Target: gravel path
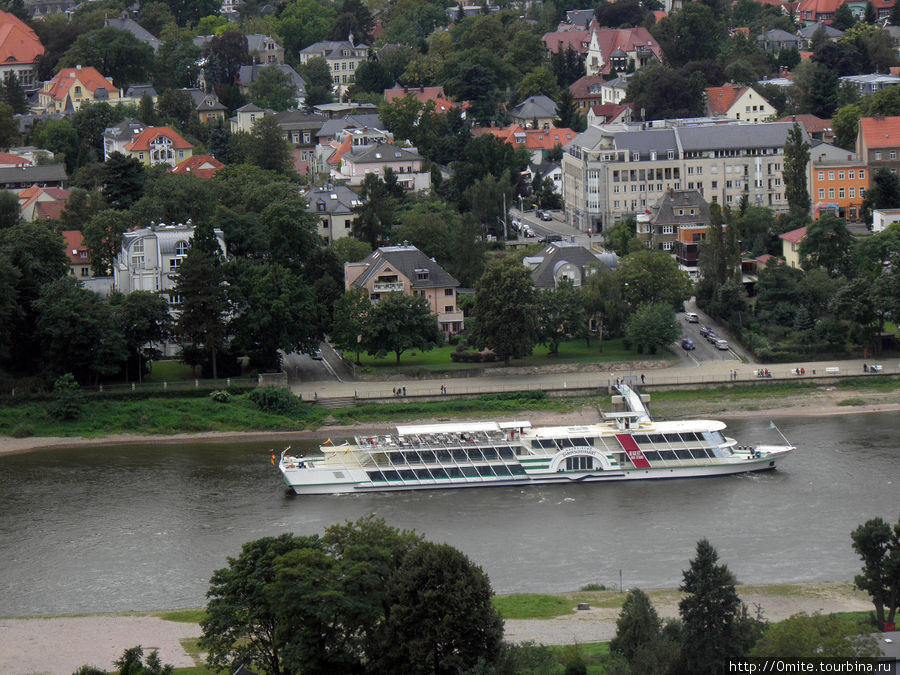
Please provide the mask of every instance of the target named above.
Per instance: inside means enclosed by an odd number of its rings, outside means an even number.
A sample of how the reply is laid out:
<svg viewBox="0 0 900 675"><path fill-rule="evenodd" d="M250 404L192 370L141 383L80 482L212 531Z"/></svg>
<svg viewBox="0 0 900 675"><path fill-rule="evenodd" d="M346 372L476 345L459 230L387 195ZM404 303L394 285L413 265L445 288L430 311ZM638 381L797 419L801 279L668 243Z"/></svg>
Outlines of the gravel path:
<svg viewBox="0 0 900 675"><path fill-rule="evenodd" d="M91 665L107 670L112 670L114 661L122 656L125 649L139 645L143 647L145 655L157 649L163 662L178 667L190 667L196 664L180 644L180 639L200 637L200 626L192 623L172 622L149 616L92 616L30 619L0 619L0 673L7 675L70 675L82 665Z"/></svg>

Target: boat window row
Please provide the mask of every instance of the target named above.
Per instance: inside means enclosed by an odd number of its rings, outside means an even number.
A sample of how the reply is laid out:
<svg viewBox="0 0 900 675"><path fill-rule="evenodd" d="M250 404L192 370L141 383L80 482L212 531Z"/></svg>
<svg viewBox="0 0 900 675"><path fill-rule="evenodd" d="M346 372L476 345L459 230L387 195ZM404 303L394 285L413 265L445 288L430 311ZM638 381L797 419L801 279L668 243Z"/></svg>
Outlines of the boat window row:
<svg viewBox="0 0 900 675"><path fill-rule="evenodd" d="M594 458L589 456L575 456L566 458L566 471L586 471L594 469Z"/></svg>
<svg viewBox="0 0 900 675"><path fill-rule="evenodd" d="M457 448L442 450L407 450L389 453L388 457L391 464L413 464L443 462L479 462L500 459L511 460L515 458L514 448L507 446L497 446L499 447L466 448Z"/></svg>
<svg viewBox="0 0 900 675"><path fill-rule="evenodd" d="M486 478L503 477L525 475L525 469L520 465L512 465L497 464L473 466L407 469L377 471L366 471L370 481L413 481L443 479Z"/></svg>
<svg viewBox="0 0 900 675"><path fill-rule="evenodd" d="M712 448L704 448L680 449L653 451L643 451L646 458L649 462L659 461L706 459L720 457L726 457L730 455L729 451L725 449L716 447Z"/></svg>
<svg viewBox="0 0 900 675"><path fill-rule="evenodd" d="M701 442L713 445L722 445L725 441L723 435L717 431L711 432L702 432L698 433L692 432L668 433L664 434L633 434L633 440L638 444L649 444L664 445L676 443L692 443Z"/></svg>
<svg viewBox="0 0 900 675"><path fill-rule="evenodd" d="M543 449L556 450L562 448L581 446L593 446L597 438L577 437L571 438L549 439L536 439L532 441L532 447L536 449L539 448Z"/></svg>

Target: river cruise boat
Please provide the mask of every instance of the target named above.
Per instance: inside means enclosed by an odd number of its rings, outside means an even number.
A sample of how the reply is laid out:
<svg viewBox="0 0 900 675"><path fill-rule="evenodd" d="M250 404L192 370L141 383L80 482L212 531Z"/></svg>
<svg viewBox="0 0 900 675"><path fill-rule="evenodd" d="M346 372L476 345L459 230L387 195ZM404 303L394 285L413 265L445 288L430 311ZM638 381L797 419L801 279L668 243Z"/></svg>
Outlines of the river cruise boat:
<svg viewBox="0 0 900 675"><path fill-rule="evenodd" d="M605 413L603 423L577 426L533 427L526 421L456 423L398 426L392 435L356 436L354 442L338 445L328 442L320 447L320 456L297 457L282 451L278 466L287 486L297 494L318 494L588 482L602 482L718 476L775 469L777 461L795 449L791 444L743 446L723 434L726 424L713 420L652 421L636 391L623 384L618 390L629 408L627 412Z"/></svg>

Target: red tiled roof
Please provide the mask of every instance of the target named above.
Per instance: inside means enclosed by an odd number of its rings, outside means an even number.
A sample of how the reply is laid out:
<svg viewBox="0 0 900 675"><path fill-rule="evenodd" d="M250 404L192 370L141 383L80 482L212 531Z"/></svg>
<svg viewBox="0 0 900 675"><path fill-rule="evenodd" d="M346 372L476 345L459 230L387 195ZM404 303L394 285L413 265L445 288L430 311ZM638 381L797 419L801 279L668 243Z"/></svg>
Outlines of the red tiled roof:
<svg viewBox="0 0 900 675"><path fill-rule="evenodd" d="M471 130L472 135L479 136L490 134L495 135L501 140L517 147L524 147L530 150L551 150L557 145L565 145L575 138L576 132L566 128L534 129L524 129L517 125L511 125L504 128L475 128ZM521 143L518 139L524 139Z"/></svg>
<svg viewBox="0 0 900 675"><path fill-rule="evenodd" d="M175 149L190 149L194 147L184 139L170 127L148 127L132 138L131 142L125 145L125 149L131 152L140 151L149 151L151 142L158 137L163 136L171 140Z"/></svg>
<svg viewBox="0 0 900 675"><path fill-rule="evenodd" d="M743 85L729 84L718 87L714 87L706 88L707 105L711 115L725 115L734 103L748 88Z"/></svg>
<svg viewBox="0 0 900 675"><path fill-rule="evenodd" d="M12 14L0 11L0 62L7 65L14 64L32 64L45 50L35 32L22 21Z"/></svg>
<svg viewBox="0 0 900 675"><path fill-rule="evenodd" d="M813 12L813 19L819 14L832 14L843 4L845 0L801 0L798 5L797 10L798 13L807 12Z"/></svg>
<svg viewBox="0 0 900 675"><path fill-rule="evenodd" d="M600 94L591 94L590 88L603 83L604 79L602 75L597 75L589 76L587 75L580 78L570 85L569 89L574 99L584 99L594 95L598 96Z"/></svg>
<svg viewBox="0 0 900 675"><path fill-rule="evenodd" d="M554 54L567 50L570 46L576 53L585 54L587 51L587 46L590 41L590 31L586 30L569 30L546 33L542 36L542 40L547 50Z"/></svg>
<svg viewBox="0 0 900 675"><path fill-rule="evenodd" d="M663 10L655 10L652 12L654 16L657 23L668 16L668 14Z"/></svg>
<svg viewBox="0 0 900 675"><path fill-rule="evenodd" d="M191 174L204 179L212 178L216 172L226 167L225 165L211 155L195 155L184 160L171 169L171 173L182 174Z"/></svg>
<svg viewBox="0 0 900 675"><path fill-rule="evenodd" d="M859 119L859 131L867 148L883 148L900 146L900 116L889 117L879 116L877 117L867 117Z"/></svg>
<svg viewBox="0 0 900 675"><path fill-rule="evenodd" d="M40 202L40 201L35 204L35 220L44 220L51 219L56 220L60 218L62 213L65 209L66 205L64 201L52 201Z"/></svg>
<svg viewBox="0 0 900 675"><path fill-rule="evenodd" d="M807 227L803 227L785 233L778 236L781 239L787 241L791 243L799 243L806 235L807 231Z"/></svg>
<svg viewBox="0 0 900 675"><path fill-rule="evenodd" d="M70 264L90 264L90 258L89 253L86 258L81 257L80 253L87 250L83 242L83 236L81 232L77 231L63 231L62 234L64 239L66 250L66 254L69 260Z"/></svg>
<svg viewBox="0 0 900 675"><path fill-rule="evenodd" d="M337 147L334 153L327 161L328 164L341 164L341 156L352 149L352 136L348 135Z"/></svg>
<svg viewBox="0 0 900 675"><path fill-rule="evenodd" d="M53 99L61 101L65 99L73 85L78 82L93 94L100 88L105 88L107 92L118 92L111 79L105 77L94 67L65 68L59 71L52 79L50 89L43 91Z"/></svg>
<svg viewBox="0 0 900 675"><path fill-rule="evenodd" d="M31 161L23 157L7 153L0 152L0 166L9 166L32 165Z"/></svg>
<svg viewBox="0 0 900 675"><path fill-rule="evenodd" d="M20 191L17 195L20 203L20 210L25 210L34 203L35 205L35 212L38 212L38 204L46 204L59 203L61 211L69 197L70 191L66 189L54 187L42 187L34 183L33 185ZM42 195L46 195L51 199L40 201L39 200ZM46 217L58 218L58 214Z"/></svg>
<svg viewBox="0 0 900 675"><path fill-rule="evenodd" d="M797 115L789 115L776 120L778 122L792 122L796 120L809 134L818 133L824 133L831 132L831 120L823 119L811 114L799 114Z"/></svg>
<svg viewBox="0 0 900 675"><path fill-rule="evenodd" d="M617 29L607 28L595 28L598 41L605 63L601 73L608 74L611 69L610 55L618 49L626 53L634 52L640 46L648 49L655 55L658 60L662 61L662 52L660 46L647 29L643 27Z"/></svg>
<svg viewBox="0 0 900 675"><path fill-rule="evenodd" d="M608 121L615 120L627 110L632 109L632 104L624 104L606 103L604 104L596 105L591 108L594 115L598 117L604 117Z"/></svg>
<svg viewBox="0 0 900 675"><path fill-rule="evenodd" d="M766 253L755 258L755 260L762 263L766 263L773 259L774 257L773 255Z"/></svg>

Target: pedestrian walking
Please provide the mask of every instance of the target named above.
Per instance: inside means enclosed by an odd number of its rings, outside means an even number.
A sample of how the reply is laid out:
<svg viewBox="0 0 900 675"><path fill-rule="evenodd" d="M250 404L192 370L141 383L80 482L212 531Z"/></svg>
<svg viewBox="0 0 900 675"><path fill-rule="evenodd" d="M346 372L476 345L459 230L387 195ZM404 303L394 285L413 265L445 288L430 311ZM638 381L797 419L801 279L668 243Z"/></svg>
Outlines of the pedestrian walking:
<svg viewBox="0 0 900 675"><path fill-rule="evenodd" d="M645 376L642 372L641 377L641 383L644 384L645 382Z"/></svg>
<svg viewBox="0 0 900 675"><path fill-rule="evenodd" d="M406 386L402 387L402 394L405 398L406 395Z"/></svg>

